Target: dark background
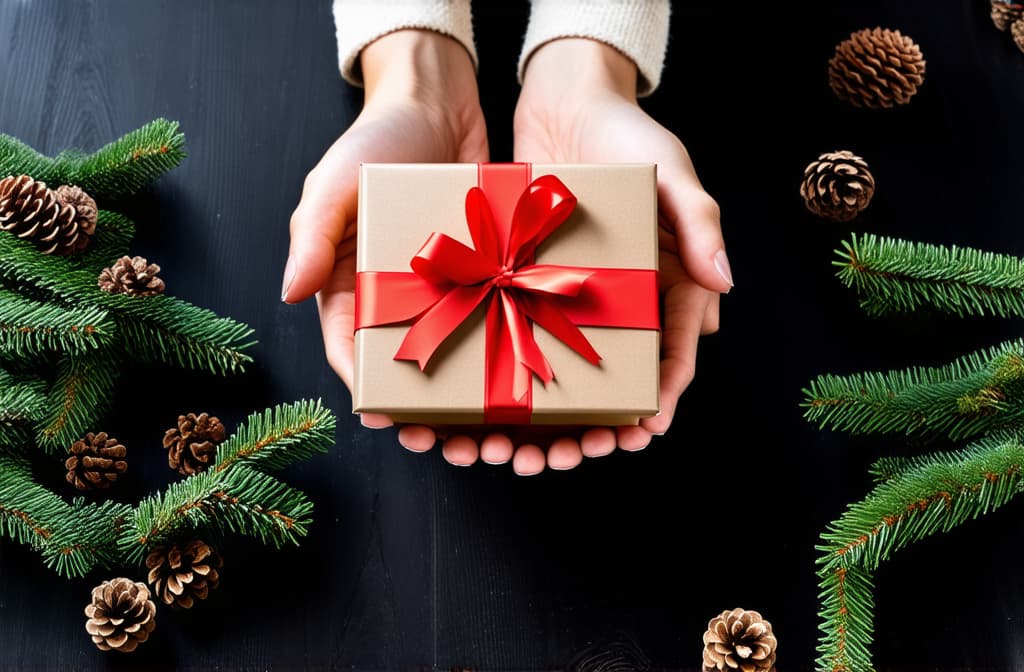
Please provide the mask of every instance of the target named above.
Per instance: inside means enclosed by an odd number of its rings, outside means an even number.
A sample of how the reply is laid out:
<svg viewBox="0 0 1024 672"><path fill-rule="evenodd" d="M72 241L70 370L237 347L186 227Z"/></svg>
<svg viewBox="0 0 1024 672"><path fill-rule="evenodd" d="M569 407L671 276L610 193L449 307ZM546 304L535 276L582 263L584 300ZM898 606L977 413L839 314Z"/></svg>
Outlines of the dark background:
<svg viewBox="0 0 1024 672"><path fill-rule="evenodd" d="M362 96L337 74L333 23L327 1L120 1L0 0L0 129L50 154L72 146L90 150L160 115L182 122L190 155L181 167L120 208L139 223L135 251L161 264L171 293L253 325L260 340L250 372L228 379L150 368L127 372L107 429L131 447L131 473L116 495L130 502L171 481L158 440L180 412L208 410L232 426L249 412L282 401L321 396L340 415L336 445L329 454L289 469L284 479L306 491L316 504L315 522L302 547L274 551L246 538L229 540L221 589L190 612L160 611L154 637L132 656L100 653L88 641L82 611L92 587L108 575L65 581L43 567L34 551L0 540L0 670L123 668L238 669L555 669L622 642L656 667L696 669L707 619L735 605L759 610L775 625L783 670L810 669L817 640L815 545L825 525L870 488L866 468L877 456L925 451L900 438L868 439L819 430L801 419L801 388L816 375L941 362L1018 333L1017 321L926 316L870 320L833 276L833 252L852 226L828 224L806 213L797 192L802 168L822 151L850 148L868 159L879 184L876 199L853 228L939 243L972 245L1024 256L1024 55L989 23L987 2L678 3L662 86L643 106L684 140L709 192L719 200L737 285L722 304L722 331L702 342L696 381L684 397L673 429L643 452L587 461L575 471L519 479L509 467L450 468L437 452L418 456L399 448L393 431L366 431L349 412L349 396L325 364L314 305L288 307L277 303L288 238L287 225L305 174L358 111ZM1023 508L1016 502L993 515L900 552L878 572L875 660L880 669L1024 669ZM901 29L918 41L928 61L926 83L910 105L894 111L857 110L835 100L826 84L826 63L837 43L855 29L879 25ZM527 3L475 3L481 87L495 161L510 159L515 62L528 11Z"/></svg>

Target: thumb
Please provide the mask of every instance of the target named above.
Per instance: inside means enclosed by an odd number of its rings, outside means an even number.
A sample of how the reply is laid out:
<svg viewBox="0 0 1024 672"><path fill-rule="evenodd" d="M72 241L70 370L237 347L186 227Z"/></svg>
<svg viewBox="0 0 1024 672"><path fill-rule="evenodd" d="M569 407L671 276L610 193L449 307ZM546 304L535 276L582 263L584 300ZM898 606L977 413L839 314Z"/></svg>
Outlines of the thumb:
<svg viewBox="0 0 1024 672"><path fill-rule="evenodd" d="M663 164L659 167L658 186L659 206L662 216L669 224L678 241L680 258L684 268L693 280L708 290L726 293L734 286L720 225L720 209L715 200L702 189L691 169Z"/></svg>
<svg viewBox="0 0 1024 672"><path fill-rule="evenodd" d="M306 176L300 201L291 217L289 255L284 271L281 300L287 303L296 303L306 299L323 287L334 268L336 249L344 237L348 222L354 222L356 214L358 175L358 163L347 162L331 155L330 149L328 155Z"/></svg>

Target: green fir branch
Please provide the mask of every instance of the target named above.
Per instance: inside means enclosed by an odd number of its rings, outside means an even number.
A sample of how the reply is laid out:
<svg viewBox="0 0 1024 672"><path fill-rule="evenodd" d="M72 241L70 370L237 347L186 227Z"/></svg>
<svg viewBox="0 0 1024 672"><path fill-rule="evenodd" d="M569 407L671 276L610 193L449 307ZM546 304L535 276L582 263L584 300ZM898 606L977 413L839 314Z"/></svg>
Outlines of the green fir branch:
<svg viewBox="0 0 1024 672"><path fill-rule="evenodd" d="M841 269L836 273L845 286L856 288L862 308L872 315L882 315L894 312L911 312L920 307L929 307L959 316L976 315L1024 316L1024 261L1016 257L961 247L946 247L866 234L856 235L848 242L844 241L842 250L837 250L840 260L833 263Z"/></svg>
<svg viewBox="0 0 1024 672"><path fill-rule="evenodd" d="M318 452L326 452L332 443L335 426L335 416L318 401L307 400L289 404L283 404L263 412L252 414L238 430L218 447L214 471L221 471L243 465L267 471L281 469L295 461L307 459Z"/></svg>
<svg viewBox="0 0 1024 672"><path fill-rule="evenodd" d="M129 254L129 246L135 234L135 226L131 220L120 214L104 210L99 210L96 231L89 247L81 254L72 258L72 262L77 262L77 267L87 270L95 275L97 280L101 270L112 265L118 259Z"/></svg>
<svg viewBox="0 0 1024 672"><path fill-rule="evenodd" d="M31 440L31 427L43 417L45 410L45 383L40 380L25 379L0 370L0 447L17 447Z"/></svg>
<svg viewBox="0 0 1024 672"><path fill-rule="evenodd" d="M114 337L115 327L104 310L92 307L74 308L65 308L59 305L34 301L8 291L0 290L0 350L22 357L36 356L42 352L59 352L71 354L81 354L110 344Z"/></svg>
<svg viewBox="0 0 1024 672"><path fill-rule="evenodd" d="M59 186L61 175L57 170L54 160L41 154L32 148L11 136L0 134L0 180L5 177L26 174L55 186Z"/></svg>
<svg viewBox="0 0 1024 672"><path fill-rule="evenodd" d="M872 574L860 567L838 567L821 574L819 598L823 606L817 615L823 620L820 629L822 633L817 649L819 656L816 662L816 669L832 672L866 672L874 669L871 663L870 646L872 642L874 605Z"/></svg>
<svg viewBox="0 0 1024 672"><path fill-rule="evenodd" d="M38 550L47 566L66 578L83 576L96 566L109 567L114 564L117 550L113 542L116 526L128 518L130 506L108 501L101 504L87 504L80 498L69 504L60 497L34 481L28 461L22 458L0 454L0 534Z"/></svg>
<svg viewBox="0 0 1024 672"><path fill-rule="evenodd" d="M148 550L187 531L206 529L253 536L278 548L285 543L297 544L299 538L307 533L313 507L304 494L264 473L243 467L220 471L210 470L193 475L172 485L163 493L156 493L139 503L128 526L123 529L117 542L127 562L140 563Z"/></svg>
<svg viewBox="0 0 1024 672"><path fill-rule="evenodd" d="M908 434L923 432L943 433L954 439L968 438L1009 426L1024 420L1024 341L1014 340L970 354L940 367L917 367L887 372L860 373L846 376L823 375L818 377L803 390L805 417L823 428L828 427L853 433Z"/></svg>
<svg viewBox="0 0 1024 672"><path fill-rule="evenodd" d="M184 157L184 135L180 132L178 123L164 119L157 119L125 135L87 156L71 161L72 168L69 172L68 181L79 186L96 199L119 198L133 194L165 173L179 165Z"/></svg>
<svg viewBox="0 0 1024 672"><path fill-rule="evenodd" d="M68 304L94 306L113 313L122 336L120 340L130 355L146 360L219 373L242 371L251 358L242 351L256 343L251 338L252 328L168 295L141 297L107 293L98 288L95 273L77 266L66 258L39 254L32 244L0 231L0 276L10 288L28 287L33 295L50 295Z"/></svg>
<svg viewBox="0 0 1024 672"><path fill-rule="evenodd" d="M958 452L937 453L902 465L906 469L881 483L862 501L852 504L822 535L823 544L816 547L822 554L818 560L823 602L823 620L819 663L828 670L872 670L868 647L871 641L872 611L870 575L895 552L928 536L949 530L1005 505L1021 491L1024 465L1024 445L1018 435L1008 435L987 437ZM849 583L853 570L862 571L863 584ZM842 576L847 580L840 600L837 583Z"/></svg>
<svg viewBox="0 0 1024 672"><path fill-rule="evenodd" d="M119 370L119 360L115 353L108 350L100 350L85 357L63 356L58 363L58 376L47 395L46 412L39 425L36 442L48 452L59 454L67 450L73 442L81 438L88 432L103 431L97 424L110 405Z"/></svg>

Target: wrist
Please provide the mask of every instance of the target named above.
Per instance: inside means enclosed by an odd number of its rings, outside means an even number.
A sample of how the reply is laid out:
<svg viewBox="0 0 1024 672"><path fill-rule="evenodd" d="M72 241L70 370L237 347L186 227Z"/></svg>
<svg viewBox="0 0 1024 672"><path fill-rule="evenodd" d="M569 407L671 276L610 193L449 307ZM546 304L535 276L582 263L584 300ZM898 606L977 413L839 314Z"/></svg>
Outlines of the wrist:
<svg viewBox="0 0 1024 672"><path fill-rule="evenodd" d="M440 107L479 105L474 66L469 54L459 42L443 34L428 30L404 29L382 36L364 48L360 56L366 94L366 103L393 100L414 101Z"/></svg>
<svg viewBox="0 0 1024 672"><path fill-rule="evenodd" d="M634 62L610 45L587 38L560 38L546 43L537 49L529 59L523 77L523 92L539 99L552 101L568 97L615 96L635 102L637 87L637 67Z"/></svg>

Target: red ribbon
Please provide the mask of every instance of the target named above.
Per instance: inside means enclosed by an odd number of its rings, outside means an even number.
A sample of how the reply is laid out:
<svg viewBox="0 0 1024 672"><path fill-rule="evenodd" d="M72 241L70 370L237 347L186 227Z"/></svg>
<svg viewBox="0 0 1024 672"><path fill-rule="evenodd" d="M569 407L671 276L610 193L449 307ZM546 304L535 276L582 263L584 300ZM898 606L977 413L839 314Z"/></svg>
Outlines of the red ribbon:
<svg viewBox="0 0 1024 672"><path fill-rule="evenodd" d="M484 418L487 423L529 423L532 406L530 378L535 374L546 384L555 379L553 370L533 337L532 323L538 324L596 366L601 359L578 326L659 329L656 270L646 269L613 269L533 264L536 248L569 217L578 200L557 177L548 174L530 182L530 164L480 164L477 186L470 189L466 197L466 217L474 249L442 233L432 233L410 262L413 272L360 272L356 278L356 329L412 321L411 325L394 359L416 361L423 370L442 342L482 304L486 303L486 348Z"/></svg>

